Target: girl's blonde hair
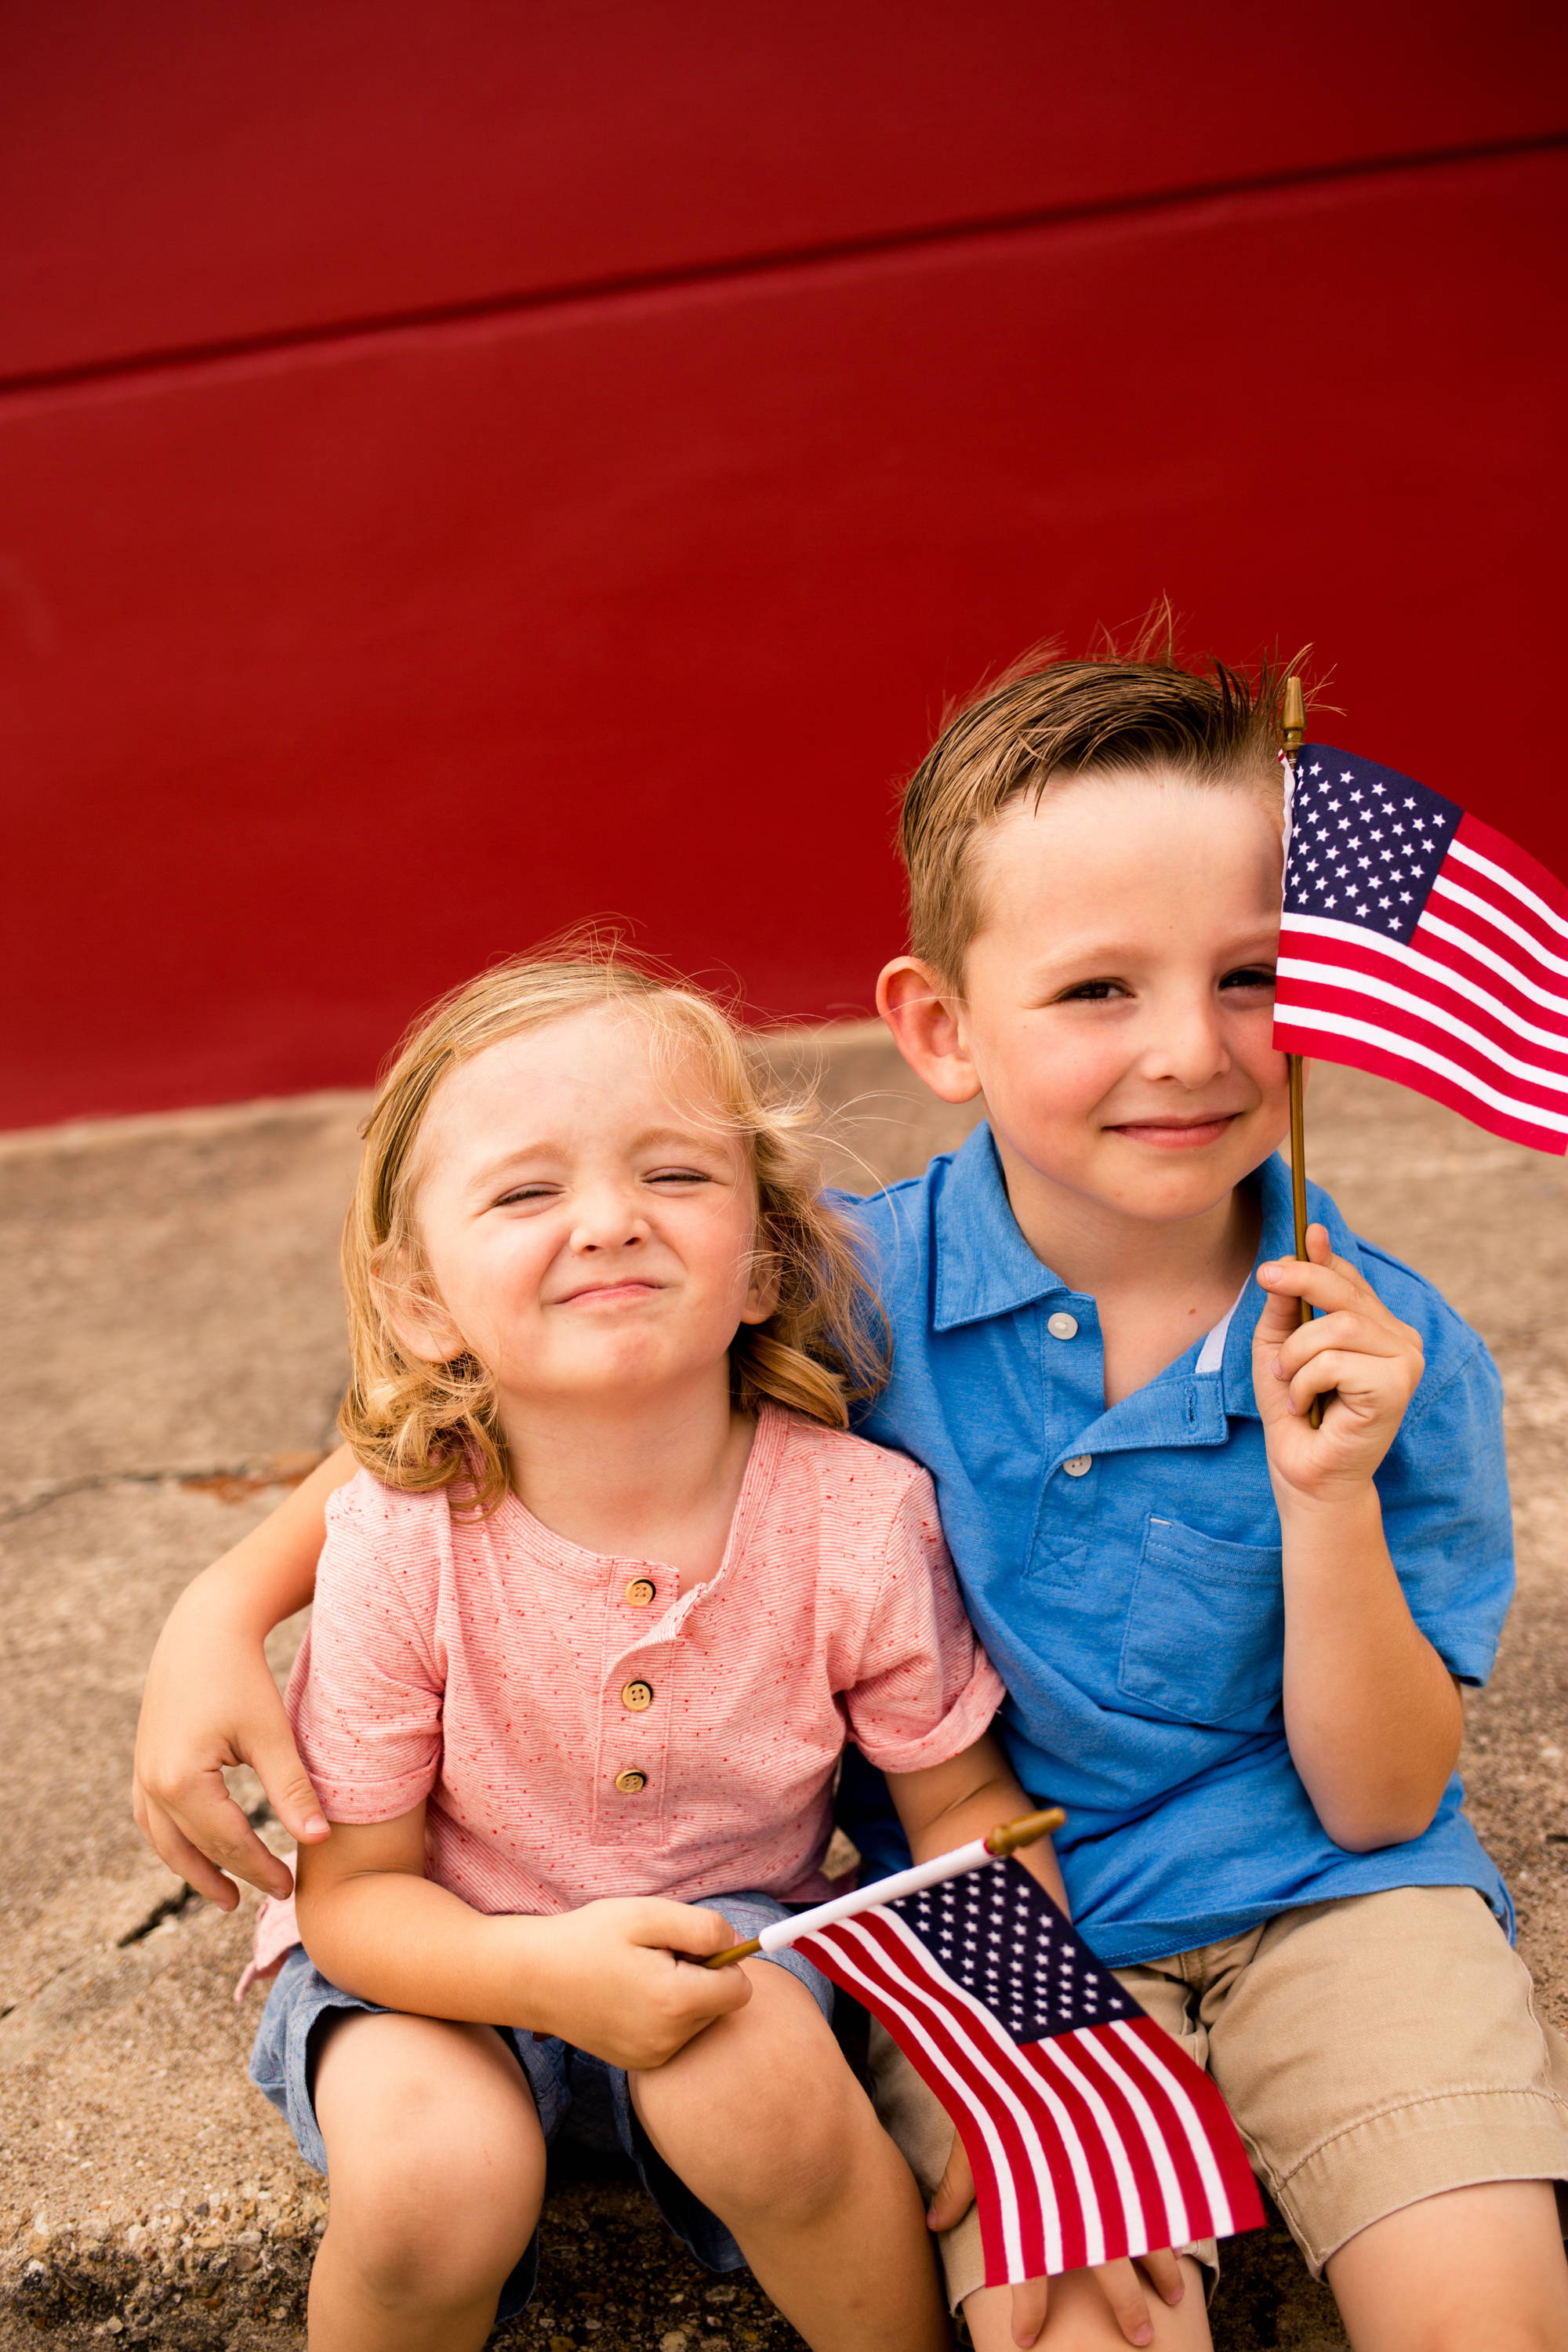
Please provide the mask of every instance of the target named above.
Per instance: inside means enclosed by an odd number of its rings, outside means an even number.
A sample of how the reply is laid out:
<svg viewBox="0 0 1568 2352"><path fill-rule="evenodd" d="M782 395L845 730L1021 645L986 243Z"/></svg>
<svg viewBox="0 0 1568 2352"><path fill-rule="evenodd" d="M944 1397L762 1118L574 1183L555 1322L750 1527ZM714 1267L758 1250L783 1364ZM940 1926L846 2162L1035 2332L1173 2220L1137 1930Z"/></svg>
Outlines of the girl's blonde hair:
<svg viewBox="0 0 1568 2352"><path fill-rule="evenodd" d="M731 1350L732 1397L742 1411L770 1398L835 1428L846 1425L849 1402L876 1393L888 1375L887 1339L875 1297L860 1270L845 1223L819 1200L814 1156L799 1134L812 1106L784 1095L759 1047L703 990L638 963L620 949L589 945L517 958L488 971L441 999L404 1037L364 1127L364 1149L342 1245L353 1369L338 1426L360 1463L388 1486L418 1491L459 1484L475 1507L491 1509L506 1491L508 1467L491 1376L470 1354L436 1364L409 1354L387 1315L389 1293L427 1282L413 1202L420 1171L418 1140L435 1093L447 1074L497 1042L589 1007L618 1006L645 1022L660 1049L696 1053L719 1122L746 1144L758 1199L757 1259L777 1283L777 1305L763 1323L741 1327Z"/></svg>

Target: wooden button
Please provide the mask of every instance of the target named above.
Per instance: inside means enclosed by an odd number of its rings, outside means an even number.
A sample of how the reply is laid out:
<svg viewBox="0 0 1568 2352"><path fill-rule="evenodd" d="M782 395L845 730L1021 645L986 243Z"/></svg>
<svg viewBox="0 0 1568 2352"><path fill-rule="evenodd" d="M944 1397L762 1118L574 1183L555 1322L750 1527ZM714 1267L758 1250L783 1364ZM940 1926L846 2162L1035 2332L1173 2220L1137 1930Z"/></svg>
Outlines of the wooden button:
<svg viewBox="0 0 1568 2352"><path fill-rule="evenodd" d="M640 1770L632 1769L620 1772L616 1778L614 1785L618 1792L626 1794L639 1793L647 1785L647 1774Z"/></svg>
<svg viewBox="0 0 1568 2352"><path fill-rule="evenodd" d="M623 1706L629 1710L635 1712L646 1710L653 1703L654 1694L652 1686L645 1680L638 1679L628 1682L623 1688L621 1695Z"/></svg>
<svg viewBox="0 0 1568 2352"><path fill-rule="evenodd" d="M624 1598L628 1604L639 1608L648 1605L656 1597L657 1588L651 1580L645 1577L637 1577L626 1586Z"/></svg>

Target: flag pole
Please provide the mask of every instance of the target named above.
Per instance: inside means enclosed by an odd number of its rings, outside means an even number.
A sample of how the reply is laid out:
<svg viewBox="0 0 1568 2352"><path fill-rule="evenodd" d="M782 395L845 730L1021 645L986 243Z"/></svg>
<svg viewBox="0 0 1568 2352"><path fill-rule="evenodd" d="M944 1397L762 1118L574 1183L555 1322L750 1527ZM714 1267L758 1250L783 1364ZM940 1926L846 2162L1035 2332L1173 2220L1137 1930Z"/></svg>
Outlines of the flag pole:
<svg viewBox="0 0 1568 2352"><path fill-rule="evenodd" d="M1299 1260L1307 1261L1308 1202L1306 1190L1303 1059L1298 1053L1287 1055L1292 1202L1294 1230L1294 1254ZM1306 716L1303 691L1300 677L1292 675L1285 682L1282 724L1284 756L1289 769L1293 796L1297 759L1305 732ZM1321 1425L1321 1399L1313 1398L1309 1412L1310 1423L1314 1429ZM1313 1319L1313 1309L1306 1299L1300 1300L1298 1309L1299 1328Z"/></svg>
<svg viewBox="0 0 1568 2352"><path fill-rule="evenodd" d="M985 1837L773 1925L762 1934L701 1960L700 1965L719 1969L766 1950L784 1948L798 1936L954 1877L1015 1853L1061 1828L1067 1817L1062 1809L1054 1806L995 1826Z"/></svg>

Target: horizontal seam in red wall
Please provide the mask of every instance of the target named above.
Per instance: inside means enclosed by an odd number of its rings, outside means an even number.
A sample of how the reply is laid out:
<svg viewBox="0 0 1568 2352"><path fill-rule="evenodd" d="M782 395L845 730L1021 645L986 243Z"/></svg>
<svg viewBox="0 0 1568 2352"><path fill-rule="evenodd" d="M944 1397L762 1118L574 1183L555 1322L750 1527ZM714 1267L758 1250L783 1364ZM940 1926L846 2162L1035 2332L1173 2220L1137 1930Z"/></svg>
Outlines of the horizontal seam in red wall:
<svg viewBox="0 0 1568 2352"><path fill-rule="evenodd" d="M803 269L1100 220L1164 212L1221 199L1426 171L1461 163L1507 161L1568 147L1568 131L1523 139L1371 158L1104 200L984 216L557 286L226 338L201 344L158 349L0 376L0 398L146 374L196 370L241 359L545 310Z"/></svg>

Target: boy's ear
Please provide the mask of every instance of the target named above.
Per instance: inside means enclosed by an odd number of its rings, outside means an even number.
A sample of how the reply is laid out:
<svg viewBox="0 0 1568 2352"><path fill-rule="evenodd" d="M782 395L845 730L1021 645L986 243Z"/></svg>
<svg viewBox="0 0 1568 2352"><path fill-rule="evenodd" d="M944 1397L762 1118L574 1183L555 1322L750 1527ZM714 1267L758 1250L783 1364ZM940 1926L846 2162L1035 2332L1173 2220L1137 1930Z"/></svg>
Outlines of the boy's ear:
<svg viewBox="0 0 1568 2352"><path fill-rule="evenodd" d="M981 1082L967 1050L959 1016L960 1000L928 965L917 958L903 955L884 967L877 986L877 1008L890 1030L901 1055L919 1077L942 1099L954 1104L971 1101L981 1093Z"/></svg>
<svg viewBox="0 0 1568 2352"><path fill-rule="evenodd" d="M405 1258L400 1256L378 1268L374 1278L384 1316L400 1348L408 1357L434 1363L447 1362L466 1351L465 1341L441 1303L419 1278Z"/></svg>

